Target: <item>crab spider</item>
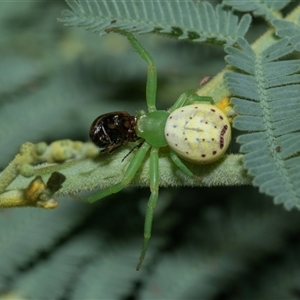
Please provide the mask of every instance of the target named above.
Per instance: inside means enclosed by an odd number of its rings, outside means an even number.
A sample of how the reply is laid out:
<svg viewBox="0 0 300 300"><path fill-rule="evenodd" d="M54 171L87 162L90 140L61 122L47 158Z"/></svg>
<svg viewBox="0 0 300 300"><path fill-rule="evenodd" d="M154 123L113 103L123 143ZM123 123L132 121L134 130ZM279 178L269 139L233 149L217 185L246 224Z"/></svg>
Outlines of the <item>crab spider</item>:
<svg viewBox="0 0 300 300"><path fill-rule="evenodd" d="M137 116L131 116L126 112L120 111L104 114L95 119L90 128L90 137L93 143L101 148L100 153L111 153L116 149L129 142L141 141L131 159L121 181L92 195L86 200L93 202L122 190L132 181L149 151L150 153L150 168L149 177L151 194L148 203L144 227L144 238L140 258L136 269L139 270L145 257L151 234L153 215L158 200L160 175L159 170L159 149L163 147L169 147L170 158L181 171L188 176L194 176L182 161L181 158L196 164L212 163L222 157L228 147L231 137L231 129L229 121L224 112L215 105L210 97L200 97L193 91L186 91L181 94L173 106L167 110L156 110L156 103L157 75L155 65L152 57L132 34L128 32L119 32L126 37L140 56L148 65L146 88L146 99L148 112L139 111Z"/></svg>

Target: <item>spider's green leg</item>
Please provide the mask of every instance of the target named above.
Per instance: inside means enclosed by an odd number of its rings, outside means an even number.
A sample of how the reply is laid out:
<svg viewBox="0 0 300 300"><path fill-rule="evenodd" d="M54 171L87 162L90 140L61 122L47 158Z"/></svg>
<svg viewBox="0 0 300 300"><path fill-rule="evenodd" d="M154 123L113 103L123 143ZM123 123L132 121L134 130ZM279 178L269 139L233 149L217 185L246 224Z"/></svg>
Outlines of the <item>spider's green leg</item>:
<svg viewBox="0 0 300 300"><path fill-rule="evenodd" d="M151 235L152 225L154 210L156 206L158 200L159 186L159 167L158 152L158 148L152 147L150 155L150 189L151 193L150 197L148 201L146 214L144 228L144 239L143 243L140 257L139 262L136 268L138 271L142 264L146 254L148 245Z"/></svg>
<svg viewBox="0 0 300 300"><path fill-rule="evenodd" d="M185 106L198 102L204 103L205 102L209 104L213 104L214 103L211 97L206 97L197 95L195 90L187 90L179 96L179 97L174 104L168 111L170 113L183 106Z"/></svg>
<svg viewBox="0 0 300 300"><path fill-rule="evenodd" d="M146 90L146 99L149 112L157 110L156 109L155 102L156 102L157 80L157 73L153 58L152 57L139 42L131 33L127 32L121 34L125 35L134 48L141 57L148 65L147 77Z"/></svg>
<svg viewBox="0 0 300 300"><path fill-rule="evenodd" d="M131 182L142 163L148 151L151 146L146 142L143 143L143 144L137 151L133 157L126 170L123 177L122 181L112 186L102 190L96 193L88 198L87 201L91 203L101 199L107 196L118 192L124 188Z"/></svg>
<svg viewBox="0 0 300 300"><path fill-rule="evenodd" d="M170 149L170 156L172 160L179 169L186 175L192 177L194 177L194 175L186 166L177 155L174 151Z"/></svg>

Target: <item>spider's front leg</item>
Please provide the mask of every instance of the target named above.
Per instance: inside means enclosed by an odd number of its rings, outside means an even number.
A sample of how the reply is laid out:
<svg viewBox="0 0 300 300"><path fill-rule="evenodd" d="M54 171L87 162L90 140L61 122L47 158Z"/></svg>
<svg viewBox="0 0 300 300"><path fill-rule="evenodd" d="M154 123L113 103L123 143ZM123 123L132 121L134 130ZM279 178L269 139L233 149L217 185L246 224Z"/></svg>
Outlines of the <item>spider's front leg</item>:
<svg viewBox="0 0 300 300"><path fill-rule="evenodd" d="M122 30L121 34L127 37L127 38L131 44L143 60L147 63L148 67L147 73L146 92L146 97L148 109L149 112L156 111L156 107L155 103L156 103L157 81L157 75L156 66L152 57L134 36L134 35L129 32L123 32Z"/></svg>
<svg viewBox="0 0 300 300"><path fill-rule="evenodd" d="M214 102L211 97L206 97L197 95L195 90L188 90L181 94L172 107L168 109L168 112L171 113L177 109L181 107L193 104L197 102L202 103L210 104L214 104Z"/></svg>
<svg viewBox="0 0 300 300"><path fill-rule="evenodd" d="M144 239L143 243L140 257L139 262L136 268L138 270L140 269L146 254L148 246L149 241L151 236L153 216L154 214L154 210L157 204L159 192L159 167L158 148L152 146L150 156L150 188L151 194L147 204L147 208L144 226Z"/></svg>
<svg viewBox="0 0 300 300"><path fill-rule="evenodd" d="M105 197L118 192L122 190L124 188L131 182L141 165L148 151L151 146L146 142L144 142L134 155L127 168L122 179L122 181L110 187L104 189L98 192L91 196L86 200L91 203L92 203Z"/></svg>

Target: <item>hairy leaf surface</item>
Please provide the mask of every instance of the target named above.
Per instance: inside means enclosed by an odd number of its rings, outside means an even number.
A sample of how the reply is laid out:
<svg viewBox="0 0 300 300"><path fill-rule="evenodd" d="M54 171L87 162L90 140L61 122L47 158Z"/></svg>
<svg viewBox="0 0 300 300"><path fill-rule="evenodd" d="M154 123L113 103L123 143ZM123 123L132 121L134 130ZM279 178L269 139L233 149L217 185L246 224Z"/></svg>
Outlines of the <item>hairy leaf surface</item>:
<svg viewBox="0 0 300 300"><path fill-rule="evenodd" d="M295 50L300 51L300 18L299 16L297 24L294 23L286 20L273 20L272 24L276 29L276 34L281 37L288 37L291 44L294 46Z"/></svg>
<svg viewBox="0 0 300 300"><path fill-rule="evenodd" d="M67 10L63 11L63 18L58 19L68 26L80 26L103 35L112 30L124 30L132 32L141 33L155 32L180 39L188 39L194 41L205 41L224 44L231 44L235 43L238 37L244 36L248 29L251 21L250 15L246 14L240 20L232 11L224 10L222 6L218 5L214 8L210 3L199 1L148 1L144 0L136 1L118 0L103 1L99 0L95 1L78 1L65 0L73 10L71 11Z"/></svg>
<svg viewBox="0 0 300 300"><path fill-rule="evenodd" d="M288 210L294 207L300 208L300 178L299 174L300 134L300 79L299 72L300 64L299 60L277 60L290 53L294 49L289 44L289 39L285 38L277 42L259 54L255 53L245 39L239 39L238 44L239 48L228 47L226 51L230 54L225 59L238 70L225 75L227 86L234 96L231 100L238 115L234 120L234 127L247 133L240 136L237 141L242 144L241 151L245 153L244 160L244 166L248 169L248 173L254 177L253 183L260 188L262 192L275 197L275 203L283 203Z"/></svg>
<svg viewBox="0 0 300 300"><path fill-rule="evenodd" d="M262 16L267 20L272 20L276 18L276 15L277 11L282 9L292 0L283 0L279 1L269 0L251 1L247 0L225 0L222 2L226 5L231 7L236 10L244 12L253 12L254 15L258 16Z"/></svg>

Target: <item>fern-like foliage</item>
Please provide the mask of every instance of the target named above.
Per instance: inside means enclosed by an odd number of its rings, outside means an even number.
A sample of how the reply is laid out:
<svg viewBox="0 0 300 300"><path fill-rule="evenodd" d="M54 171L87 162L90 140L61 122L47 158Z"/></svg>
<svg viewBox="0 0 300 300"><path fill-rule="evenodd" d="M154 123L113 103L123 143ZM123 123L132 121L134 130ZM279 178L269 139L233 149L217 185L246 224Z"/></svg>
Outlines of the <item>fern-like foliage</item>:
<svg viewBox="0 0 300 300"><path fill-rule="evenodd" d="M66 0L73 11L66 10L62 12L65 17L58 19L68 26L81 26L103 35L112 30L124 30L139 33L143 33L154 32L182 39L188 39L193 41L210 42L225 44L231 44L235 43L238 37L244 36L248 29L251 21L250 15L244 15L239 22L237 16L231 11L225 10L221 5L217 5L215 9L208 2L196 1L178 1L173 0L159 1L149 1L143 0L137 1L117 0L101 1L103 0L91 1L87 0L81 1L76 1Z"/></svg>
<svg viewBox="0 0 300 300"><path fill-rule="evenodd" d="M253 183L263 192L274 197L275 203L283 203L286 208L300 207L300 117L300 74L299 76L300 65L298 60L288 60L276 61L294 50L293 46L289 44L289 39L285 38L277 42L259 54L255 53L247 42L243 39L238 40L239 48L227 47L227 62L235 67L240 71L227 73L225 77L227 85L233 95L232 102L238 115L234 120L234 125L237 129L250 132L239 137L238 142L242 144L241 151L245 153L244 160L244 166L248 169L248 173L254 177Z"/></svg>
<svg viewBox="0 0 300 300"><path fill-rule="evenodd" d="M300 18L299 16L297 24L294 23L286 20L274 20L272 23L276 29L276 34L280 37L288 37L291 44L295 46L295 50L300 51Z"/></svg>
<svg viewBox="0 0 300 300"><path fill-rule="evenodd" d="M101 254L93 262L89 264L83 272L82 275L83 280L80 280L73 289L73 295L72 299L127 299L125 298L132 287L132 283L140 279L141 274L131 267L136 264L136 258L139 253L139 243L136 241L130 241L123 245L122 244L117 248L109 247L109 249L101 249ZM120 284L116 284L117 281Z"/></svg>
<svg viewBox="0 0 300 300"><path fill-rule="evenodd" d="M37 254L37 249L46 250L50 248L57 240L72 230L78 222L82 221L91 209L87 208L81 203L76 203L68 202L63 204L56 210L54 215L48 212L49 211L28 209L16 210L12 213L7 210L0 211L0 241L1 245L0 252L1 257L6 257L0 260L0 289L5 285L5 278L10 276L13 277L18 273L20 266L24 265L34 258Z"/></svg>
<svg viewBox="0 0 300 300"><path fill-rule="evenodd" d="M256 1L242 0L236 1L238 0L224 0L223 3L224 4L231 7L235 10L245 12L252 12L255 16L259 16L263 17L267 20L272 20L276 19L276 14L277 14L279 10L283 9L291 0L280 0L282 1L266 0Z"/></svg>
<svg viewBox="0 0 300 300"><path fill-rule="evenodd" d="M17 278L13 285L13 292L20 296L17 298L30 299L61 299L68 290L74 286L74 281L77 279L80 268L95 257L99 252L101 242L101 238L96 239L93 231L90 231L73 238L60 248L52 255L30 270Z"/></svg>

